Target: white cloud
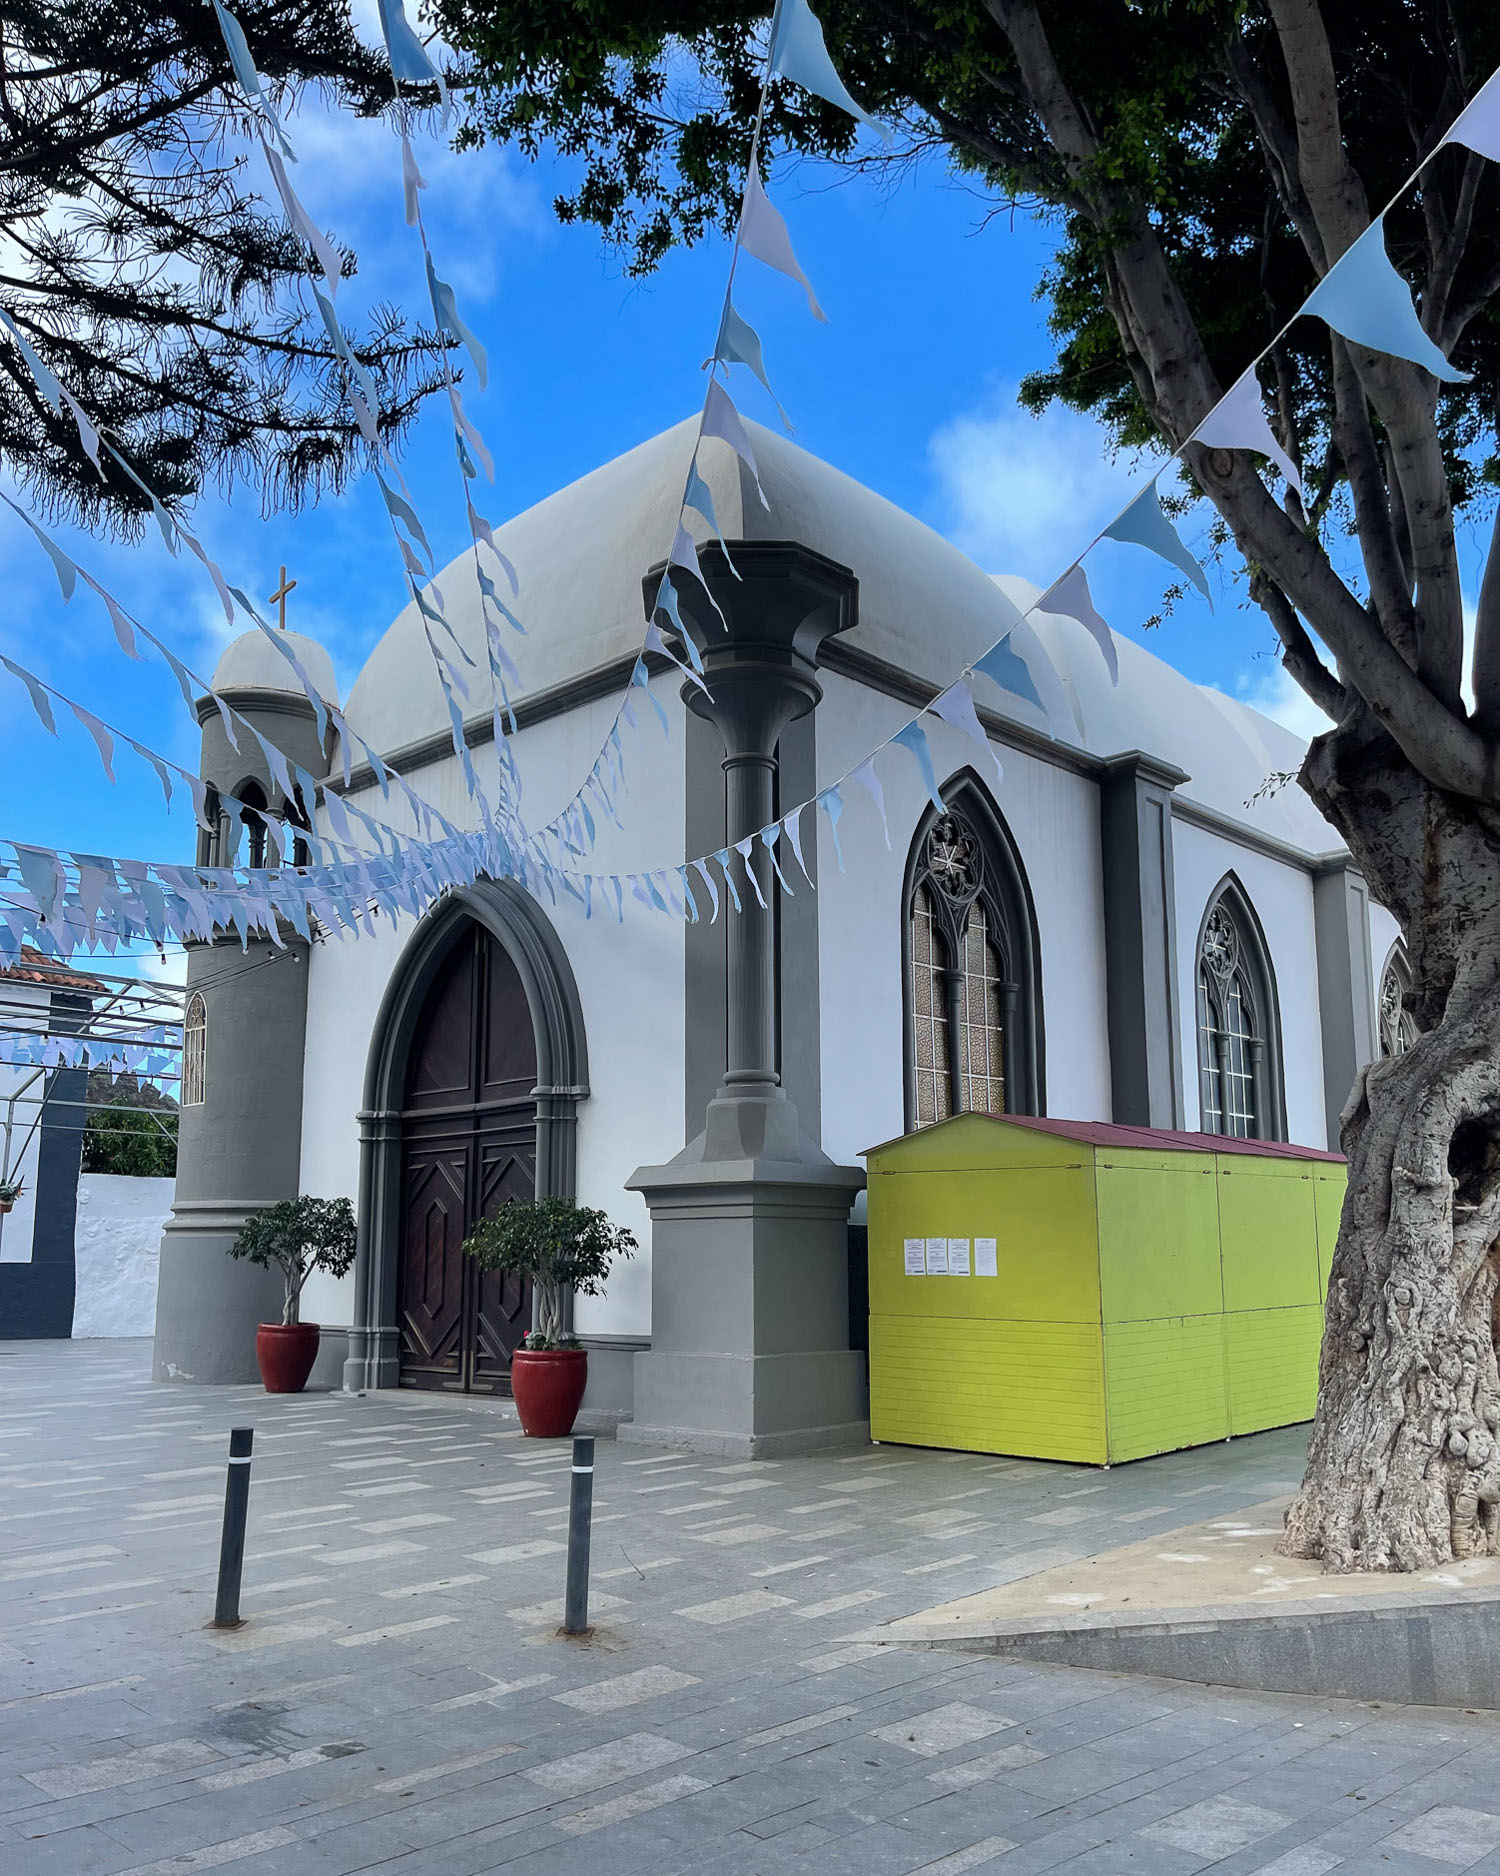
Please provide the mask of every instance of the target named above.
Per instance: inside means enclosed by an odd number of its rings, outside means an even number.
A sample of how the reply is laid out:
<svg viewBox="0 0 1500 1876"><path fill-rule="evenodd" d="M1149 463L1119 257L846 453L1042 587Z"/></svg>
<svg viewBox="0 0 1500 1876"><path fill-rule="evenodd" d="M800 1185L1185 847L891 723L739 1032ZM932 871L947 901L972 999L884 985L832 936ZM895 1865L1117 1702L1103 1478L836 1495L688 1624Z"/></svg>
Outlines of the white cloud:
<svg viewBox="0 0 1500 1876"><path fill-rule="evenodd" d="M1239 674L1234 692L1240 701L1307 741L1332 727L1331 720L1307 695L1276 659L1261 660L1254 672Z"/></svg>
<svg viewBox="0 0 1500 1876"><path fill-rule="evenodd" d="M1055 576L1063 559L1077 552L1121 504L1137 472L1128 460L1110 461L1105 433L1091 418L1055 405L1037 419L1017 406L1015 385L1000 385L982 408L955 417L935 431L928 446L929 462L938 484L938 526L971 556L991 571L1020 573L1044 584Z"/></svg>

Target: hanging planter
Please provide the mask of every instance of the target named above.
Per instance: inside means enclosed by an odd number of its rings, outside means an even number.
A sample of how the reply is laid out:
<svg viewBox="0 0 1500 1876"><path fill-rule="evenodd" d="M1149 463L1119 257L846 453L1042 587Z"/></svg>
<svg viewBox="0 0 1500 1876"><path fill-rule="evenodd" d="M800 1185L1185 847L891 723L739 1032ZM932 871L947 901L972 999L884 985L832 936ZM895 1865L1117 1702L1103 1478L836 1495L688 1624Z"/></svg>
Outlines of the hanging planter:
<svg viewBox="0 0 1500 1876"><path fill-rule="evenodd" d="M18 1180L0 1180L0 1216L9 1214L24 1192L24 1184Z"/></svg>

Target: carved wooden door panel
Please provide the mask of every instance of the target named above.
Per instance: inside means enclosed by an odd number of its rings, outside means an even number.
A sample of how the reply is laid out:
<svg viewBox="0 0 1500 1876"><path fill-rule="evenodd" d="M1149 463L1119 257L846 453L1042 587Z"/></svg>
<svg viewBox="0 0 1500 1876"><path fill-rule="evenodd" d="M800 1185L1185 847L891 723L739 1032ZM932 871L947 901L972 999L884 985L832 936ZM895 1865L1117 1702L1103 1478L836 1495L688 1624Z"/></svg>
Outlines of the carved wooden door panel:
<svg viewBox="0 0 1500 1876"><path fill-rule="evenodd" d="M430 988L410 1051L403 1112L402 1242L398 1281L401 1385L508 1394L510 1357L531 1322L530 1286L482 1274L460 1251L471 1225L511 1198L535 1197L535 1041L524 987L509 954L476 925L456 942Z"/></svg>
<svg viewBox="0 0 1500 1876"><path fill-rule="evenodd" d="M400 1374L404 1384L427 1387L461 1385L464 1366L467 1310L465 1263L460 1248L464 1234L471 1156L468 1144L418 1139L409 1141L404 1158L403 1225L399 1287Z"/></svg>
<svg viewBox="0 0 1500 1876"><path fill-rule="evenodd" d="M475 1298L476 1314L473 1338L472 1387L477 1391L510 1392L510 1358L532 1321L530 1281L501 1277L491 1273L478 1273ZM535 1196L535 1125L480 1136L475 1157L475 1209L477 1217L490 1217L509 1199Z"/></svg>

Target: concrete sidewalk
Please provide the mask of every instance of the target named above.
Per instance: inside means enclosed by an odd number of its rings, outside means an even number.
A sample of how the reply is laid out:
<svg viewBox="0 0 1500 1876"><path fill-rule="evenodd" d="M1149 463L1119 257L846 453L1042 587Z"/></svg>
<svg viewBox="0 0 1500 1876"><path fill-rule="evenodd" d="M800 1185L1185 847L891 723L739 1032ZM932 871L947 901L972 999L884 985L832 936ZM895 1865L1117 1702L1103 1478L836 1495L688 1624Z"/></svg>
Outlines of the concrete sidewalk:
<svg viewBox="0 0 1500 1876"><path fill-rule="evenodd" d="M523 1441L503 1420L425 1396L304 1396L150 1386L146 1344L0 1344L0 1867L7 1876L154 1876L223 1868L234 1876L475 1876L490 1870L775 1876L793 1867L821 1872L1162 1872L1500 1872L1500 1726L1492 1718L1247 1694L871 1645L853 1638L876 1622L1277 1496L1296 1483L1302 1437L1279 1433L1109 1471L883 1448L809 1459L734 1463L600 1443L594 1537L594 1643L558 1642L569 1448ZM257 1427L243 1631L209 1630L228 1426Z"/></svg>

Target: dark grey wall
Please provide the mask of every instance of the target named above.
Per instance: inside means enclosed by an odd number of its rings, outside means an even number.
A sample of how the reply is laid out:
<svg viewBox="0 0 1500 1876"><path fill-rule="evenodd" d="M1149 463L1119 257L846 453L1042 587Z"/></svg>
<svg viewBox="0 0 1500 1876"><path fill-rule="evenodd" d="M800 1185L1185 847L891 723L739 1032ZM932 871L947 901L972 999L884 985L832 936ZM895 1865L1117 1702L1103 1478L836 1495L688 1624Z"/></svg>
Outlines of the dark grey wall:
<svg viewBox="0 0 1500 1876"><path fill-rule="evenodd" d="M793 894L790 898L778 891L773 903L777 910L779 958L779 1066L783 1088L796 1107L803 1132L821 1146L821 1021L818 898L802 875L786 839L779 843L777 858ZM783 734L778 750L778 814L813 795L816 788L816 712L795 721ZM814 882L817 878L815 813L803 817L803 852Z"/></svg>
<svg viewBox="0 0 1500 1876"><path fill-rule="evenodd" d="M727 900L717 868L713 868L722 906L718 922L711 922L711 902L699 876L690 870L693 891L700 908L700 922L686 926L684 954L685 1085L684 1102L684 1140L692 1140L703 1130L706 1109L725 1072L727 1056L726 1016L727 1004ZM726 833L722 738L716 726L689 710L685 715L685 850L692 857L714 852L724 845Z"/></svg>
<svg viewBox="0 0 1500 1876"><path fill-rule="evenodd" d="M1175 937L1175 889L1172 835L1172 792L1189 778L1182 772L1134 750L1107 760L1099 785L1113 1121L1170 1129L1183 1127Z"/></svg>
<svg viewBox="0 0 1500 1876"><path fill-rule="evenodd" d="M778 891L771 900L779 962L778 1067L786 1093L795 1105L803 1132L821 1144L820 974L817 900L783 839L776 855L793 893L790 899ZM702 919L686 928L684 960L685 1032L684 1092L684 1138L692 1141L703 1129L706 1108L726 1071L727 919L733 917L718 869L713 868L722 906L718 922L711 922L711 900L697 873L689 871ZM717 728L691 711L686 714L686 852L695 856L719 850L726 840L722 738ZM816 716L814 712L790 725L778 747L778 809L811 797L816 787ZM811 815L804 817L803 850L813 881L817 881L816 836ZM765 916L746 895L736 861L736 879L749 917Z"/></svg>
<svg viewBox="0 0 1500 1876"><path fill-rule="evenodd" d="M83 1069L60 1069L48 1076L46 1102L38 1128L31 1262L0 1264L0 1339L70 1338L75 1300L75 1229L87 1076Z"/></svg>
<svg viewBox="0 0 1500 1876"><path fill-rule="evenodd" d="M1351 1092L1357 1071L1377 1053L1377 1035L1369 929L1369 895L1364 877L1345 859L1331 862L1314 877L1315 936L1328 1148L1337 1152L1340 1144L1339 1116Z"/></svg>
<svg viewBox="0 0 1500 1876"><path fill-rule="evenodd" d="M262 939L242 950L237 940L189 949L186 986L203 991L207 1015L205 1101L182 1109L174 1209L164 1232L159 1273L154 1378L222 1382L254 1381L257 1377L253 1338L259 1321L280 1321L282 1286L278 1275L232 1261L226 1253L249 1215L266 1205L298 1194L306 1006L307 946L293 939L284 952Z"/></svg>

